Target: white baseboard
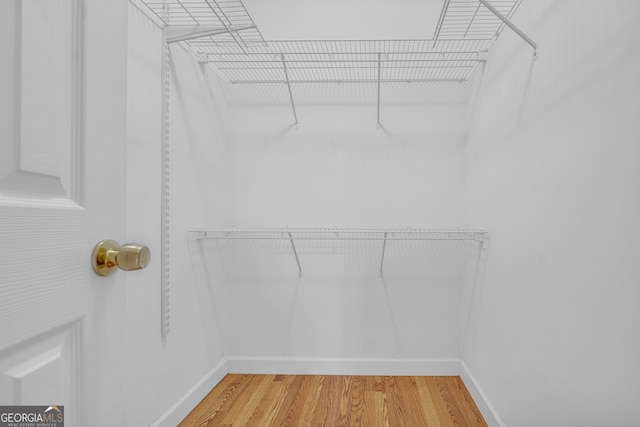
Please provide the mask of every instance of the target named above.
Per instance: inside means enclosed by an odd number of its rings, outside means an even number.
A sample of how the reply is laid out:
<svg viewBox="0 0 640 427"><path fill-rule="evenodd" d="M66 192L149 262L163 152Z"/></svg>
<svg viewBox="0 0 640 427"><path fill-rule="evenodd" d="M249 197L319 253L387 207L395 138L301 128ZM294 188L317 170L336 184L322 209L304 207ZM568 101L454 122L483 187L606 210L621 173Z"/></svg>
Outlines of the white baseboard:
<svg viewBox="0 0 640 427"><path fill-rule="evenodd" d="M227 360L224 359L219 362L217 366L210 371L190 389L184 394L168 409L157 419L151 425L151 427L176 427L191 411L222 379L228 373Z"/></svg>
<svg viewBox="0 0 640 427"><path fill-rule="evenodd" d="M462 361L460 361L460 370L459 374L462 380L489 427L506 427L506 426L496 410L493 406L484 392L483 392L474 376L471 373L467 365Z"/></svg>
<svg viewBox="0 0 640 427"><path fill-rule="evenodd" d="M458 376L460 369L460 360L455 358L421 359L380 359L358 358L299 358L277 357L229 357L227 360L229 373L247 374L272 374L309 375L315 374L322 375L373 375L396 376L414 375L419 376Z"/></svg>

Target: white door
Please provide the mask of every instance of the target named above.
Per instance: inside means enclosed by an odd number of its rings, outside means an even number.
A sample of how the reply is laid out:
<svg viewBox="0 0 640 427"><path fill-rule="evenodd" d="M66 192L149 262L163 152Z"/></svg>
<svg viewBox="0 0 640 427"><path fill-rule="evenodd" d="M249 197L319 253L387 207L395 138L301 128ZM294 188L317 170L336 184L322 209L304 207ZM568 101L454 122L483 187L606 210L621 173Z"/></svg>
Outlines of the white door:
<svg viewBox="0 0 640 427"><path fill-rule="evenodd" d="M127 2L121 0L3 0L0 24L0 405L64 405L65 426L124 426L123 355L127 273L120 271L109 277L100 277L94 274L90 265L91 248L101 239L112 239L124 244L126 233L125 227L126 55Z"/></svg>

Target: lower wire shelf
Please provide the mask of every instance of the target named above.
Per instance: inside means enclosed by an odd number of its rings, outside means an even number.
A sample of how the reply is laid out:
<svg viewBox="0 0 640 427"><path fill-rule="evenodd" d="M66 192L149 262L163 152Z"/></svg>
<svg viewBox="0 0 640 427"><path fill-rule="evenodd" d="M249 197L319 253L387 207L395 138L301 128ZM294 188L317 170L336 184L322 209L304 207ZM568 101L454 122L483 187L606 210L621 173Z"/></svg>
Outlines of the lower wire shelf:
<svg viewBox="0 0 640 427"><path fill-rule="evenodd" d="M344 228L330 227L326 228L252 227L224 227L211 229L198 228L188 231L195 239L240 240L286 240L290 242L295 257L299 272L299 276L302 276L302 268L295 241L310 240L359 241L382 241L379 276L383 276L384 259L387 245L387 241L420 241L424 240L455 241L465 240L470 241L477 241L481 244L489 238L488 232L483 229L438 229L416 228Z"/></svg>

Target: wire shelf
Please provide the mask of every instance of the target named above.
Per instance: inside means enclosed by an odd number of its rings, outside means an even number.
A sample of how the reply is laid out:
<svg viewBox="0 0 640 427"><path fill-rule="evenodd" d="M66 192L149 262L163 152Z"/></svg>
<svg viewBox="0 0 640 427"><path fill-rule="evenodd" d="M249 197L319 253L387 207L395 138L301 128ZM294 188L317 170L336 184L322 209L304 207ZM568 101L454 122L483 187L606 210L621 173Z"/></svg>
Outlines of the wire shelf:
<svg viewBox="0 0 640 427"><path fill-rule="evenodd" d="M431 229L409 228L380 228L370 229L348 228L319 228L257 227L239 228L231 227L229 228L195 229L189 232L195 233L198 239L241 240L373 240L381 241L388 240L482 240L489 234L485 229Z"/></svg>
<svg viewBox="0 0 640 427"><path fill-rule="evenodd" d="M190 231L198 240L208 239L236 241L240 240L265 241L288 241L297 265L299 277L302 277L303 269L296 242L307 241L376 241L381 242L379 256L379 276L383 277L388 241L478 241L481 248L488 237L487 231L480 229L427 229L405 228L383 228L369 229L347 228L278 228L274 227L264 228L233 228L198 229Z"/></svg>
<svg viewBox="0 0 640 427"><path fill-rule="evenodd" d="M445 0L433 40L281 40L265 41L241 0L142 0L147 7L168 26L185 36L175 40L182 41L203 58L203 63L212 63L227 84L368 83L372 84L462 82L472 77L478 62L482 62L492 40L503 26L502 22L477 0ZM511 15L521 0L491 0L497 10L507 17Z"/></svg>
<svg viewBox="0 0 640 427"><path fill-rule="evenodd" d="M270 41L258 46L253 46L245 52L240 52L234 44L214 45L205 40L192 42L192 47L205 58L202 62L213 63L229 84L256 84L351 83L430 83L446 81L464 82L472 75L477 64L485 60L484 54L488 48L490 40L449 40L436 44L431 40L316 40Z"/></svg>
<svg viewBox="0 0 640 427"><path fill-rule="evenodd" d="M441 96L422 89L434 86L437 92L452 93L451 102L466 102L470 94L473 81L481 69L491 45L506 23L524 37L508 20L520 4L521 0L443 0L443 6L433 39L399 40L265 40L241 0L140 0L165 24L168 43L182 42L197 54L203 64L211 64L230 104L238 97L241 104L246 94L263 93L270 103L280 103L283 98L291 104L295 124L299 124L294 101L301 101L302 87L316 86L311 92L324 94L328 91L317 86L324 86L334 93L335 85L346 83L373 89L372 97L367 95L365 103L377 103L377 122L380 126L380 103L396 102L388 97L398 95L397 85L409 83L420 84L419 90L415 85L410 92L420 94L422 102L440 102ZM250 85L274 90L247 90L239 88ZM526 37L527 42L535 48L535 44Z"/></svg>
<svg viewBox="0 0 640 427"><path fill-rule="evenodd" d="M483 39L490 40L498 36L504 25L501 20L478 0L446 0L436 29L434 40L461 39ZM522 0L491 0L491 4L499 13L508 18L511 17L519 5Z"/></svg>
<svg viewBox="0 0 640 427"><path fill-rule="evenodd" d="M189 1L175 0L153 1L141 0L165 25L189 34L189 31L205 30L210 34L198 39L189 39L184 42L191 46L193 40L206 41L214 45L233 45L241 51L252 46L264 44L264 40L241 0L193 0Z"/></svg>

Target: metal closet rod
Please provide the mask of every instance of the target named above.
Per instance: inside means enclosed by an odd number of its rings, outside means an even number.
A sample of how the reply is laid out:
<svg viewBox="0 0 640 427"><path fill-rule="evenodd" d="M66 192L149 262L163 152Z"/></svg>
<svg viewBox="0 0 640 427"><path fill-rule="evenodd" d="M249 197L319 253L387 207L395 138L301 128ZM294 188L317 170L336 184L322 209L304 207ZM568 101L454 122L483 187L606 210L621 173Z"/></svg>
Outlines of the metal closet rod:
<svg viewBox="0 0 640 427"><path fill-rule="evenodd" d="M290 81L273 79L274 80L230 80L229 84L233 85L252 84L320 84L331 83L340 84L363 83L378 83L377 79L332 79L314 80L310 79L306 80L288 80ZM379 83L462 83L467 80L462 78L454 79L399 79L380 79Z"/></svg>
<svg viewBox="0 0 640 427"><path fill-rule="evenodd" d="M314 53L338 54L343 53L416 53L423 52L436 53L445 52L453 47L457 47L456 52L466 50L473 54L478 51L473 46L484 45L492 40L485 37L479 38L471 38L398 39L361 40L351 39L329 39L307 40L296 39L288 40L261 40L252 42L252 53L274 53L282 51L284 53L294 53L299 50L301 54ZM190 44L197 45L212 45L219 43L216 47L230 49L237 46L232 40L214 41L207 39L201 40L195 40ZM230 54L234 52L222 52L220 54Z"/></svg>
<svg viewBox="0 0 640 427"><path fill-rule="evenodd" d="M291 228L257 228L237 229L221 228L219 229L195 229L190 232L198 234L198 239L241 240L288 240L292 239L299 240L383 240L480 240L489 233L483 229L447 230L398 229L335 229ZM361 236L364 234L376 234L379 236Z"/></svg>
<svg viewBox="0 0 640 427"><path fill-rule="evenodd" d="M306 56L311 55L316 56L331 55L329 56L338 55L375 55L379 54L384 55L450 55L454 54L459 55L477 55L483 51L380 51L356 52L358 51L324 52L312 52L308 51L304 52L300 51L283 51L284 54L289 55L304 55ZM197 51L196 53L207 56L211 55L220 56L232 56L245 57L245 55L237 52L226 52L214 53L201 51ZM249 53L249 55L262 55L267 56L276 54L272 52L256 52L258 51ZM201 42L192 42L192 46L208 45L212 43L209 41L205 41Z"/></svg>
<svg viewBox="0 0 640 427"><path fill-rule="evenodd" d="M405 58L391 59L311 59L290 59L284 58L282 59L264 60L266 59L254 60L209 60L199 61L202 63L218 63L222 64L227 63L246 63L253 64L276 63L322 63L407 63L416 63L439 62L486 62L486 60L478 58L471 58L445 59L441 58L435 59L430 58L418 59L409 59Z"/></svg>

